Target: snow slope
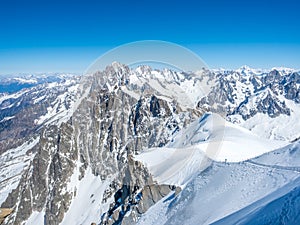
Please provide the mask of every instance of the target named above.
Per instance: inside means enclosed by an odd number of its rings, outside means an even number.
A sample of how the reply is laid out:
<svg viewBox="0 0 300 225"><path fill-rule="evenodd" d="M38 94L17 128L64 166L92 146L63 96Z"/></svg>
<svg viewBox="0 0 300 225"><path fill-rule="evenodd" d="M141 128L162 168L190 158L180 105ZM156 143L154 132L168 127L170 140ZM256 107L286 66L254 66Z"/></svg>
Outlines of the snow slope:
<svg viewBox="0 0 300 225"><path fill-rule="evenodd" d="M239 162L261 155L266 152L268 152L286 145L288 142L276 141L272 141L261 138L253 134L248 130L224 120L220 115L216 114L206 113L199 119L190 125L188 128L181 131L174 137L174 140L169 147L184 148L191 146L197 147L204 152L207 156L216 161Z"/></svg>
<svg viewBox="0 0 300 225"><path fill-rule="evenodd" d="M217 224L247 224L255 218L256 224L270 224L270 222L278 221L281 215L287 215L284 221L292 222L286 224L295 224L293 221L298 218L299 206L297 202L299 189L300 168L296 166L299 160L296 156L300 153L300 143L289 145L273 152L270 152L251 160L237 163L226 163L214 162L204 171L199 171L197 175L186 185L178 196L172 198L168 197L162 200L148 210L140 219L138 224L148 225L153 224L210 224L219 221ZM294 167L286 166L288 161ZM276 165L272 165L272 160ZM268 215L263 218L262 215Z"/></svg>
<svg viewBox="0 0 300 225"><path fill-rule="evenodd" d="M172 184L180 186L184 185L199 172L205 169L211 164L211 160L225 162L239 162L261 155L266 152L276 149L287 144L284 142L265 140L260 138L249 131L236 125L226 121L220 115L207 113L201 118L194 122L185 129L176 134L171 143L163 148L155 148L144 151L142 154L136 156L136 160L143 162L150 170L154 177L159 183Z"/></svg>
<svg viewBox="0 0 300 225"><path fill-rule="evenodd" d="M300 219L299 215L300 207L299 200L300 188L299 190L300 182L300 142L291 144L283 148L263 155L254 159L248 161L250 164L262 167L268 167L278 171L292 171L298 174L298 178L288 183L284 186L275 191L256 202L216 222L216 224L270 224L275 221L279 221L284 224L299 224Z"/></svg>
<svg viewBox="0 0 300 225"><path fill-rule="evenodd" d="M102 200L103 194L109 185L110 181L109 180L101 181L100 177L93 175L91 170L92 169L88 168L84 177L79 181L78 179L79 173L75 172L70 181L69 186L73 188L74 194L74 199L73 199L69 209L64 217L63 221L59 224L63 225L67 225L71 224L73 225L90 224L93 222L99 223L101 218L100 215L107 211L110 203L110 201L103 203ZM27 219L26 225L35 225L44 223L44 219L45 211L39 212L33 212L28 220Z"/></svg>
<svg viewBox="0 0 300 225"><path fill-rule="evenodd" d="M256 225L257 224L272 224L276 221L281 224L298 225L300 220L300 177L286 185L272 193L260 200L244 208L239 211L228 216L212 224L215 225L240 224Z"/></svg>
<svg viewBox="0 0 300 225"><path fill-rule="evenodd" d="M77 179L77 183L73 183L75 189L76 194L72 202L68 211L64 217L63 221L60 223L63 225L67 225L71 224L75 225L86 224L90 224L93 222L99 223L101 219L99 215L101 215L108 210L109 203L102 203L103 194L109 185L110 180L102 181L99 176L93 175L91 170L92 169L88 168L85 175L83 179L79 181Z"/></svg>
<svg viewBox="0 0 300 225"><path fill-rule="evenodd" d="M160 148L152 149L135 157L140 161L149 168L156 181L161 184L170 184L179 186L183 186L194 177L194 175L208 167L210 165L211 161L202 151L193 147L184 149L168 148Z"/></svg>
<svg viewBox="0 0 300 225"><path fill-rule="evenodd" d="M240 115L236 115L230 116L230 119L233 120L241 126L264 138L275 140L283 140L292 141L295 139L300 137L300 123L297 121L300 116L300 105L293 102L293 101L285 99L286 105L291 109L291 115L280 115L274 118L271 118L266 114L259 113L245 121ZM284 99L280 99L283 101Z"/></svg>

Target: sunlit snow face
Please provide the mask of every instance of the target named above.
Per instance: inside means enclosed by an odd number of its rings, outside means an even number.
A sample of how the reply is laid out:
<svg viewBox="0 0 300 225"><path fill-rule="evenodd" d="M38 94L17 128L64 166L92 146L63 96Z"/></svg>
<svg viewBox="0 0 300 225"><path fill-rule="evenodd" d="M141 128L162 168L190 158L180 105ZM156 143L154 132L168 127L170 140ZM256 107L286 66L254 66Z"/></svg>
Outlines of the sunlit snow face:
<svg viewBox="0 0 300 225"><path fill-rule="evenodd" d="M113 49L101 56L89 66L85 73L88 77L96 73L101 75L100 71L104 71L109 64L115 72L117 81L126 72L126 80L122 84L120 88L125 92L138 100L144 95L149 94L146 87L150 87L152 91L154 90L155 96L169 102L175 101L181 106L181 110L185 111L200 110L199 116L203 115L206 110L199 102L202 98L207 96L212 90L208 67L200 57L188 49L179 45L164 41L148 40L129 43ZM199 157L193 162L203 169L207 163L207 159L212 158L217 158L222 140L223 130L225 124L225 120L214 121L215 117L211 117L209 122L211 127L210 131L204 130L200 130L207 139L203 140L204 144L198 146L190 147L193 143L189 143L192 138L190 133L184 134L180 132L174 135L173 141L163 147L157 148L166 153L170 161L174 158L182 157L182 151L186 150L187 154L184 155L184 161L189 163L192 158ZM218 140L210 141L209 136L213 134L213 126L217 127L219 136ZM109 82L105 77L100 81L106 84L107 88L112 91L114 87ZM178 170L170 170L167 175L172 179L173 173ZM219 112L216 106L214 112L223 115L223 112ZM125 72L121 70L124 65L128 66ZM202 156L198 156L200 151ZM220 95L216 94L215 97Z"/></svg>

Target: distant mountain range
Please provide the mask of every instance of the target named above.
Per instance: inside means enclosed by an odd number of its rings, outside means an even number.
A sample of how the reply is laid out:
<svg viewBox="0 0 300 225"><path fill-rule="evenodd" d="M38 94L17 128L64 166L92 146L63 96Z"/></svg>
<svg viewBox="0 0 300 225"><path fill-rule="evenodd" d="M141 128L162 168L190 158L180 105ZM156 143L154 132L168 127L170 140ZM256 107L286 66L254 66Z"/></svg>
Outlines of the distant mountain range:
<svg viewBox="0 0 300 225"><path fill-rule="evenodd" d="M25 88L30 88L36 86L40 84L47 83L59 82L70 78L71 77L76 76L75 74L57 73L47 73L45 74L25 74L5 75L1 75L0 78L0 95L4 93L12 94L13 93L21 90Z"/></svg>

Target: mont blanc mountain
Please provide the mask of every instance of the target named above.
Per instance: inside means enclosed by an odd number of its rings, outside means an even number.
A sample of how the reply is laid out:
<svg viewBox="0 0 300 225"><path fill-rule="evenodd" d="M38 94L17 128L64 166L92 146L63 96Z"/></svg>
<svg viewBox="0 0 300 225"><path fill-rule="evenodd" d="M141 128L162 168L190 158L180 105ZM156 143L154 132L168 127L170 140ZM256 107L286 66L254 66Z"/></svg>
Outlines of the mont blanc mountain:
<svg viewBox="0 0 300 225"><path fill-rule="evenodd" d="M166 69L157 70L145 65L134 68L114 62L104 70L82 76L72 74L22 75L5 77L0 80L0 222L13 225L104 224L277 224L299 224L300 134L300 72L286 68L274 68L270 70L251 69L245 66L237 70L203 70L191 72L182 72Z"/></svg>

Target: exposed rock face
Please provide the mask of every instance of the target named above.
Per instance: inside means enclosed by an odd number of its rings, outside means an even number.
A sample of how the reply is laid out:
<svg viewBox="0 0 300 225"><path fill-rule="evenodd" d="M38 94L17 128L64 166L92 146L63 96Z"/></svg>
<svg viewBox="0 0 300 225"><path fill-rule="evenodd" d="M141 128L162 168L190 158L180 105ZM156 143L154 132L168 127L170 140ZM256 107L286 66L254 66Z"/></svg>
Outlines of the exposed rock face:
<svg viewBox="0 0 300 225"><path fill-rule="evenodd" d="M129 68L121 65L112 65L103 72L85 78L83 84L86 95L79 101L75 112L66 120L59 122L59 118L53 122L44 124L39 132L39 143L29 150L35 154L29 167L23 174L18 186L8 197L2 206L14 208L14 213L5 220L4 224L19 224L28 219L33 211L45 211L44 224L59 224L62 220L76 194L76 188L70 189L68 185L73 174L79 174L75 179L81 179L85 174L87 167L91 168L94 175L99 176L104 181L113 177L113 181L103 194L103 202L111 201L111 205L106 213L102 217L102 224L122 223L125 212L141 214L153 204L170 192L176 189L176 187L155 185L151 176L143 166L131 159L131 154L135 154L146 148L157 146L162 146L167 143L172 135L201 114L200 110L190 109L182 109L178 102L161 99L156 91L146 84L140 87L129 82ZM138 216L131 216L134 221ZM141 196L139 200L134 199Z"/></svg>
<svg viewBox="0 0 300 225"><path fill-rule="evenodd" d="M274 69L267 73L263 73L258 75L248 71L248 73L235 71L219 72L212 72L208 74L210 78L209 82L215 82L212 86L210 93L198 102L198 107L205 107L216 112L223 112L227 115L241 115L244 120L248 119L259 113L262 113L274 118L280 115L290 115L291 110L282 99L291 100L298 104L299 102L300 83L298 78L299 74L295 72L287 73Z"/></svg>
<svg viewBox="0 0 300 225"><path fill-rule="evenodd" d="M75 166L75 161L77 158L77 151L76 147L71 146L71 140L73 129L69 124L62 124L60 128L56 126L50 126L43 130L39 142L31 151L36 152L36 154L29 168L24 173L18 186L8 197L2 205L3 207L8 206L15 209L15 212L6 220L4 224L21 224L21 222L29 218L33 210L34 211L46 210L45 220L46 224L57 224L62 220L64 212L69 208L66 207L70 204L72 196L71 193L65 192L63 190L66 185L68 180L72 174L72 170Z"/></svg>
<svg viewBox="0 0 300 225"><path fill-rule="evenodd" d="M136 222L140 216L144 213L153 205L171 192L175 192L177 195L181 188L171 185L159 185L153 182L151 175L140 163L132 160L130 156L129 156L127 165L124 174L120 175L123 177L122 184L121 188L117 190L114 195L114 202L110 206L108 212L103 215L103 219L101 224L132 224Z"/></svg>

